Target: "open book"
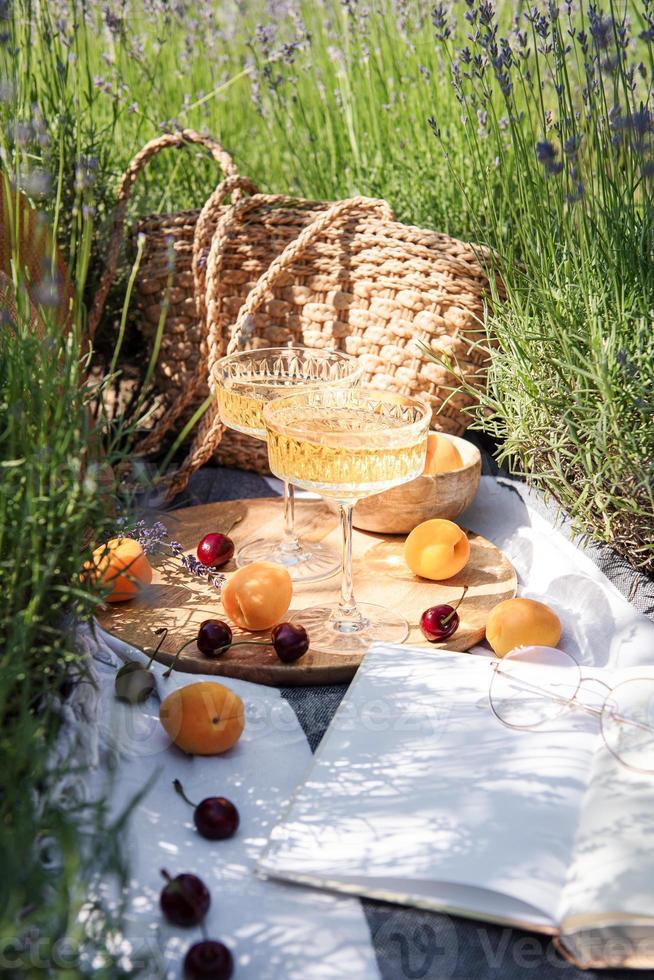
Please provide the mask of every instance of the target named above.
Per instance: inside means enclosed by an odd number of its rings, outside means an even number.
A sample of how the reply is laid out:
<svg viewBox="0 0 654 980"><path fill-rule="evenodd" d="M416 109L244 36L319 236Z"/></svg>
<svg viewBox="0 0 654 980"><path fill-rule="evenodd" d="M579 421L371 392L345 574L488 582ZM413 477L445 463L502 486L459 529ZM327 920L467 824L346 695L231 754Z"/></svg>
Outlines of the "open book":
<svg viewBox="0 0 654 980"><path fill-rule="evenodd" d="M509 730L491 712L488 699L491 659L377 643L367 655L284 818L274 830L258 869L264 874L306 884L558 935L560 948L579 965L644 967L654 965L654 776L641 775L622 765L605 747L596 717L572 708L537 731ZM654 676L654 666L614 670L584 668L584 676L599 675L612 686L629 677Z"/></svg>

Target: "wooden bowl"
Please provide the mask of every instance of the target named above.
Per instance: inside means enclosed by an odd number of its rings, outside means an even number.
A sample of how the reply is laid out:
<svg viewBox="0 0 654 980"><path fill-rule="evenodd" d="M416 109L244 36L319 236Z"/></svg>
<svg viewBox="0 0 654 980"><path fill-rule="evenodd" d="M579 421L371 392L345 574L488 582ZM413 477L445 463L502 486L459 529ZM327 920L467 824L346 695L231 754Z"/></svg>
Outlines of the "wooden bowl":
<svg viewBox="0 0 654 980"><path fill-rule="evenodd" d="M448 472L421 476L412 481L359 501L354 508L353 525L362 530L387 534L407 534L421 522L434 518L456 519L472 502L478 489L481 472L481 457L478 448L464 439L439 431L438 436L451 442L457 447L464 466Z"/></svg>

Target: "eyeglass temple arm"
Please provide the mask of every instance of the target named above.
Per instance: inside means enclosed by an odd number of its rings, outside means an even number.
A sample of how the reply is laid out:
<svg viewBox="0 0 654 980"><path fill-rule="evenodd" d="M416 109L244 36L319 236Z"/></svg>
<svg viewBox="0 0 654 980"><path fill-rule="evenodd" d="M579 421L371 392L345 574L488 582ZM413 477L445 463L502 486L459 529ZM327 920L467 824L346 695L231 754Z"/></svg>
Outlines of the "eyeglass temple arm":
<svg viewBox="0 0 654 980"><path fill-rule="evenodd" d="M613 689L605 682L597 678L581 678L583 680L596 682L608 691L607 697L601 709L586 704L578 698L577 693L570 698L559 696L527 681L521 679L517 682L524 688L529 691L543 695L554 701L563 704L572 704L595 717L601 718L610 693ZM610 710L611 717L619 723L629 725L654 735L654 727L633 719L625 718ZM499 668L502 661L492 661L492 670L497 673L503 673ZM514 684L516 679L512 678Z"/></svg>

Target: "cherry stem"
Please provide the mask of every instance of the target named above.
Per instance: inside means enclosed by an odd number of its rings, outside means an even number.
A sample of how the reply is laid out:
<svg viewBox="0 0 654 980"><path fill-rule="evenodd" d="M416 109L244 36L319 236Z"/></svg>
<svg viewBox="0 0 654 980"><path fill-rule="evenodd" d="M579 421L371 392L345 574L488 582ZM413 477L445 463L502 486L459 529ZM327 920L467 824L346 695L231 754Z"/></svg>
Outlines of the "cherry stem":
<svg viewBox="0 0 654 980"><path fill-rule="evenodd" d="M162 635L148 662L145 669L149 670L154 660L162 645L166 638L168 632L168 628L164 627L159 627L154 631L156 635Z"/></svg>
<svg viewBox="0 0 654 980"><path fill-rule="evenodd" d="M183 787L181 783L178 779L174 779L173 784L174 788L178 795L182 797L187 804L196 809L197 804L193 803L186 795L184 791Z"/></svg>
<svg viewBox="0 0 654 980"><path fill-rule="evenodd" d="M243 640L224 645L216 649L213 653L220 655L234 646L243 645L262 645L269 646L273 645L272 640L266 641ZM167 671L164 671L163 678L168 678L176 667L179 658L183 650L194 642L197 642L197 636L184 643L175 654L174 658Z"/></svg>
<svg viewBox="0 0 654 980"><path fill-rule="evenodd" d="M218 648L217 647L213 654L220 655L233 647L241 645L255 645L272 646L273 644L272 640L266 641L244 640L236 641Z"/></svg>
<svg viewBox="0 0 654 980"><path fill-rule="evenodd" d="M168 678L171 674L175 668L179 658L183 650L197 640L197 636L187 641L179 648L174 657L174 658L167 671L164 671L163 678Z"/></svg>
<svg viewBox="0 0 654 980"><path fill-rule="evenodd" d="M245 640L235 641L228 645L221 648L221 652L225 651L231 647L241 645L260 645L269 646L273 645L272 640L265 641Z"/></svg>
<svg viewBox="0 0 654 980"><path fill-rule="evenodd" d="M237 516L223 533L228 536L236 525L237 526L243 519L243 515L239 515L241 516Z"/></svg>
<svg viewBox="0 0 654 980"><path fill-rule="evenodd" d="M462 595L456 605L452 610L441 622L442 626L446 626L455 614L464 598L468 590L469 586L465 585Z"/></svg>
<svg viewBox="0 0 654 980"><path fill-rule="evenodd" d="M160 872L163 878L169 883L173 880L172 879L170 875L166 869L161 869Z"/></svg>

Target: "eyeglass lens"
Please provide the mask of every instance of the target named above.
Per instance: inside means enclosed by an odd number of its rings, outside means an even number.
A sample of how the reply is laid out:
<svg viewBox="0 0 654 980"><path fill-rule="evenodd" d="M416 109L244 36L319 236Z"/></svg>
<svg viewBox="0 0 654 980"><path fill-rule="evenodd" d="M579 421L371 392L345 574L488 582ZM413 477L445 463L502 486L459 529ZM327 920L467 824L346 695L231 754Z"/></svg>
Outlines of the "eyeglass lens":
<svg viewBox="0 0 654 980"><path fill-rule="evenodd" d="M559 716L574 697L579 687L581 676L580 670L575 660L563 651L548 647L532 646L518 648L504 656L493 672L489 694L492 709L501 722L511 727L526 729L535 728Z"/></svg>
<svg viewBox="0 0 654 980"><path fill-rule="evenodd" d="M626 766L645 773L654 773L654 680L647 678L634 678L620 683L609 693L603 708L601 718L601 729L607 748Z"/></svg>

